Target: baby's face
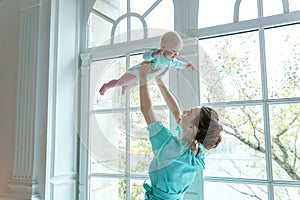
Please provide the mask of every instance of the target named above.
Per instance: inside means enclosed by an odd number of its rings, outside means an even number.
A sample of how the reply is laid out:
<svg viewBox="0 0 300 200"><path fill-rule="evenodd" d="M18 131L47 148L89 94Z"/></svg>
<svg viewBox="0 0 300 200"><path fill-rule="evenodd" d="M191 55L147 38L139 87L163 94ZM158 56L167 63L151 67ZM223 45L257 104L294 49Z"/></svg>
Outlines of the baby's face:
<svg viewBox="0 0 300 200"><path fill-rule="evenodd" d="M175 58L179 55L179 52L175 50L164 50L164 54L167 59L170 60L174 59Z"/></svg>

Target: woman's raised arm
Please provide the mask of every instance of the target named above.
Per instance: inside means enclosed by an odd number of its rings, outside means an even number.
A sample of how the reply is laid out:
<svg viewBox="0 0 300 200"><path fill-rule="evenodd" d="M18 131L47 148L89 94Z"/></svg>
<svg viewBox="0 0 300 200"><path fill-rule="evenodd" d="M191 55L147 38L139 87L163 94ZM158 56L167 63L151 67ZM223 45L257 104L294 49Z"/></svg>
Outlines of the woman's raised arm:
<svg viewBox="0 0 300 200"><path fill-rule="evenodd" d="M161 92L166 103L174 118L177 123L179 123L181 119L181 111L179 106L175 98L168 89L165 85L162 79L162 76L168 71L168 67L163 73L155 78Z"/></svg>
<svg viewBox="0 0 300 200"><path fill-rule="evenodd" d="M147 77L150 74L154 72L156 72L151 69L151 63L146 62L142 62L144 63L141 63L140 72L140 82L139 86L140 94L140 103L141 111L147 124L148 125L149 125L156 121L154 113L152 107L152 102L149 93Z"/></svg>

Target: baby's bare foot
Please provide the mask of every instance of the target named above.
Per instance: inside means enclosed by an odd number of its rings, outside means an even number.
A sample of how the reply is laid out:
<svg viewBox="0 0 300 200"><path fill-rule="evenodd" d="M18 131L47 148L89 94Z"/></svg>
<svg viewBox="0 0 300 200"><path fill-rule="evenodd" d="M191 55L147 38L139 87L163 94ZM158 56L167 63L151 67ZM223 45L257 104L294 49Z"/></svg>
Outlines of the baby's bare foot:
<svg viewBox="0 0 300 200"><path fill-rule="evenodd" d="M99 91L100 95L104 95L107 89L106 86L106 84L102 84L104 85L101 87Z"/></svg>

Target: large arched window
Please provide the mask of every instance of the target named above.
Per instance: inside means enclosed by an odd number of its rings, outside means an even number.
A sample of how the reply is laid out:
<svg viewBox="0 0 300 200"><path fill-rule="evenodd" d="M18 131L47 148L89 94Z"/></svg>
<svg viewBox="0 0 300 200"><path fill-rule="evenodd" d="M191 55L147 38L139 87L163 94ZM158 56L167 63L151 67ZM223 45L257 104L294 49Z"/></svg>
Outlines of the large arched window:
<svg viewBox="0 0 300 200"><path fill-rule="evenodd" d="M81 131L89 134L81 136L83 143L81 153L80 197L92 199L143 199L142 182L148 178L147 170L151 157L149 144L139 108L138 93L137 87L123 96L117 88L102 96L97 93L102 83L123 73L126 69L142 60L141 53L148 48L157 47L159 36L166 30L174 30L182 32L189 37L197 40L198 48L187 48L186 58L192 59L198 68L199 76L192 77L189 81L194 80L195 95L201 104L218 108L224 127L223 141L216 151L207 152L206 167L185 199L222 199L227 198L233 200L247 199L294 200L300 196L299 183L300 170L299 150L300 108L299 68L300 36L300 2L296 0L234 0L226 1L206 0L196 1L166 0L140 1L136 0L118 1L99 0L94 3L88 17L87 40L89 51L82 55L81 80ZM155 96L154 109L161 111L159 118L172 128L173 123L155 85L150 88ZM190 96L185 94L185 84L170 76L169 81L182 104L188 101ZM189 77L189 73L182 76Z"/></svg>

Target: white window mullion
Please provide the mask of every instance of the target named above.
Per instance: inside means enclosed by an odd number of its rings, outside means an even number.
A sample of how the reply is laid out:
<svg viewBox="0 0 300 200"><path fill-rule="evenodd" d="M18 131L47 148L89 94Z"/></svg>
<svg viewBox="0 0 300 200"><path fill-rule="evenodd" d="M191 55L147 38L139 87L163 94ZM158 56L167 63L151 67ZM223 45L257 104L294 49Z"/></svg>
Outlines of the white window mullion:
<svg viewBox="0 0 300 200"><path fill-rule="evenodd" d="M258 18L263 18L263 0L257 0L257 6L258 14Z"/></svg>
<svg viewBox="0 0 300 200"><path fill-rule="evenodd" d="M127 41L131 41L131 31L130 33L131 29L131 20L130 15L127 15ZM131 13L130 8L130 0L127 0L127 13Z"/></svg>
<svg viewBox="0 0 300 200"><path fill-rule="evenodd" d="M130 161L130 91L127 91L126 94L126 114L125 112L126 122L126 173L126 200L130 200L130 164L131 166ZM130 54L127 54L126 57L126 69L128 69L130 65Z"/></svg>
<svg viewBox="0 0 300 200"><path fill-rule="evenodd" d="M273 200L274 198L274 189L272 184L273 180L272 167L272 154L271 150L272 146L271 144L270 125L269 113L268 96L267 74L266 65L266 56L264 28L260 26L259 31L259 35L260 57L261 73L262 87L263 109L264 130L265 134L266 161L266 169L268 184L268 191L269 195L268 196L269 200Z"/></svg>
<svg viewBox="0 0 300 200"><path fill-rule="evenodd" d="M282 0L283 8L283 12L286 13L290 12L289 9L289 1L287 0Z"/></svg>

